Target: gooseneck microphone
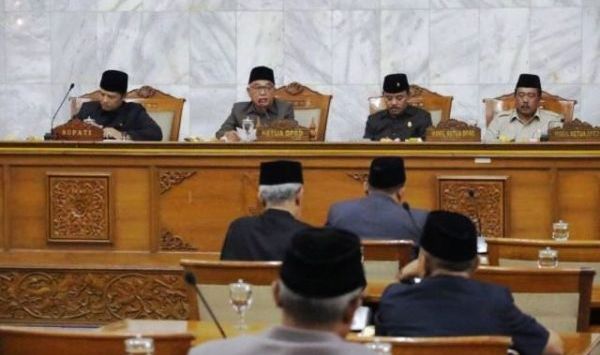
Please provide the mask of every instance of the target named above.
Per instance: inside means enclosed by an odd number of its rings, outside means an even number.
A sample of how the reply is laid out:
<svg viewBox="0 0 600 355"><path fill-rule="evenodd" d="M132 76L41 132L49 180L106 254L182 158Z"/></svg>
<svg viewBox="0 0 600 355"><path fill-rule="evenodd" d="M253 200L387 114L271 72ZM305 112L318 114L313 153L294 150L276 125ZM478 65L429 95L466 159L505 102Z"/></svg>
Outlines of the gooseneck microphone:
<svg viewBox="0 0 600 355"><path fill-rule="evenodd" d="M475 217L477 221L476 226L478 237L482 237L481 221L480 216L479 205L477 197L475 191L472 189L468 189L468 194L473 203L473 204L475 208Z"/></svg>
<svg viewBox="0 0 600 355"><path fill-rule="evenodd" d="M475 208L475 217L477 221L475 225L477 234L477 252L483 254L487 253L487 245L485 237L482 233L481 221L479 203L476 193L472 188L467 191L469 197L472 201Z"/></svg>
<svg viewBox="0 0 600 355"><path fill-rule="evenodd" d="M185 272L184 277L185 281L188 285L192 286L199 297L204 306L208 311L210 316L214 323L217 327L223 339L227 338L227 337L220 323L214 314L211 308L197 285L197 281L195 276L193 273L188 271L189 272Z"/></svg>
<svg viewBox="0 0 600 355"><path fill-rule="evenodd" d="M418 224L415 219L413 214L412 213L410 206L407 202L402 202L402 206L404 210L408 213L409 217L410 220L413 226L417 233L417 237L420 237L422 233L422 229Z"/></svg>
<svg viewBox="0 0 600 355"><path fill-rule="evenodd" d="M47 140L49 140L53 138L53 134L54 122L59 112L67 98L70 93L76 84L72 83L71 83L68 89L59 105L57 109L51 118L50 127L50 131L43 137Z"/></svg>

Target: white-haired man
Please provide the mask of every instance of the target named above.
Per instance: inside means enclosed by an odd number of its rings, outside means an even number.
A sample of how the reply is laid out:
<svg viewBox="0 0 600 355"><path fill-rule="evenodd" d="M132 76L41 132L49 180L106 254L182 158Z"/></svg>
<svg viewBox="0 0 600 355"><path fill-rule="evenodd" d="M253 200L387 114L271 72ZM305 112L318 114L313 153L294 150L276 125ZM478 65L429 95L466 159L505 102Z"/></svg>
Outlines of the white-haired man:
<svg viewBox="0 0 600 355"><path fill-rule="evenodd" d="M227 232L221 253L221 260L282 260L287 246L292 237L297 231L309 227L309 225L299 220L303 191L303 179L301 162L281 160L261 163L259 183L259 198L265 209L263 213L257 216L243 217L237 219L231 223Z"/></svg>

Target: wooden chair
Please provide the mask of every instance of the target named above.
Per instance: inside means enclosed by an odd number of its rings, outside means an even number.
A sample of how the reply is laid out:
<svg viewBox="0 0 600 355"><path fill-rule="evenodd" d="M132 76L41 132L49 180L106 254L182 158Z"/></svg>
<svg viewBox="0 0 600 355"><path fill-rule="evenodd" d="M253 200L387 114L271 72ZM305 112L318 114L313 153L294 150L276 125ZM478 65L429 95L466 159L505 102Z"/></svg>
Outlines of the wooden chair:
<svg viewBox="0 0 600 355"><path fill-rule="evenodd" d="M502 238L486 238L488 249L488 261L491 266L528 266L533 267L537 266L538 253L540 249L550 247L558 252L559 267L588 267L596 271L592 293L592 298L591 305L592 309L596 309L600 308L600 241L594 241L590 240L582 241L557 241L553 240Z"/></svg>
<svg viewBox="0 0 600 355"><path fill-rule="evenodd" d="M410 85L410 96L408 100L409 104L421 108L430 112L434 127L438 125L440 121L448 120L450 117L453 98L452 96L444 96L417 85ZM386 103L382 96L377 97L369 97L369 111L371 114L386 109Z"/></svg>
<svg viewBox="0 0 600 355"><path fill-rule="evenodd" d="M193 273L207 301L220 321L232 323L236 321L237 317L229 302L229 296L228 285L241 279L253 286L253 304L247 313L247 320L252 323L267 324L279 324L280 314L273 300L271 284L279 278L281 262L277 261L215 261L182 259L180 263L185 270ZM203 305L199 304L195 290L188 286L190 305L190 319L200 319L200 314L208 314Z"/></svg>
<svg viewBox="0 0 600 355"><path fill-rule="evenodd" d="M295 119L301 126L309 128L313 133L310 140L319 141L325 141L327 122L329 113L330 103L332 96L322 94L296 82L293 82L288 85L275 89L275 98L291 102L294 108Z"/></svg>
<svg viewBox="0 0 600 355"><path fill-rule="evenodd" d="M81 329L28 327L0 326L0 354L21 355L79 355L83 354L90 355L125 354L124 340L137 335L133 333L108 333L100 332L95 329ZM146 335L154 340L155 355L187 355L195 336L187 333L167 333Z"/></svg>
<svg viewBox="0 0 600 355"><path fill-rule="evenodd" d="M472 278L477 280L502 285L510 289L519 308L526 313L530 314L547 327L559 331L576 331L581 332L589 330L592 284L595 271L585 268L573 269L507 268L509 267L482 266L477 269Z"/></svg>
<svg viewBox="0 0 600 355"><path fill-rule="evenodd" d="M142 105L161 128L163 135L163 141L178 141L183 108L186 99L175 97L149 86L143 86L139 88L129 91L126 95L125 100L129 102L136 102ZM98 101L100 98L100 89L77 97L70 97L71 109L71 115L76 114L80 110L82 103L90 101Z"/></svg>
<svg viewBox="0 0 600 355"><path fill-rule="evenodd" d="M392 355L399 355L406 354L417 355L449 355L453 354L470 355L506 355L509 348L512 344L511 338L504 336L467 336L445 337L361 337L353 336L348 339L354 342L367 343L376 341L384 343L390 343L392 346Z"/></svg>
<svg viewBox="0 0 600 355"><path fill-rule="evenodd" d="M566 122L571 121L573 118L574 107L577 102L576 100L562 98L562 97L543 91L542 92L542 96L540 102L540 108L552 111L563 115ZM486 127L491 122L496 113L507 110L511 110L515 108L515 102L514 91L494 98L487 98L482 100L485 106L485 111Z"/></svg>
<svg viewBox="0 0 600 355"><path fill-rule="evenodd" d="M400 269L413 259L413 250L416 244L411 240L386 240L364 239L360 241L363 249L364 264L367 280L394 280L399 269Z"/></svg>

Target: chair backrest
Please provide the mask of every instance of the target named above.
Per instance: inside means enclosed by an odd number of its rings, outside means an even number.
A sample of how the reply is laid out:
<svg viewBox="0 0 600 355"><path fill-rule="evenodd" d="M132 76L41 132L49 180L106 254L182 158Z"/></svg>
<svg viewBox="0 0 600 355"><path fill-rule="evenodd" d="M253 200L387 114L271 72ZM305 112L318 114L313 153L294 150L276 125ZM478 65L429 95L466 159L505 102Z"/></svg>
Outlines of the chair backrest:
<svg viewBox="0 0 600 355"><path fill-rule="evenodd" d="M392 355L410 354L415 355L450 355L454 354L469 355L506 355L509 348L512 344L511 338L504 336L467 336L445 337L359 337L355 336L349 338L350 341L363 343L378 342L392 344Z"/></svg>
<svg viewBox="0 0 600 355"><path fill-rule="evenodd" d="M296 121L302 126L308 128L313 132L310 140L321 141L325 141L327 122L329 113L330 103L332 96L328 95L322 94L296 82L293 82L288 85L275 89L275 97L282 100L289 102L293 105L295 117Z"/></svg>
<svg viewBox="0 0 600 355"><path fill-rule="evenodd" d="M562 98L562 97L543 91L542 92L542 96L540 102L540 108L562 114L567 122L573 120L574 107L577 102L576 100ZM482 100L485 106L485 111L486 127L491 122L495 114L502 111L515 109L515 100L514 93L511 92L494 98L487 98Z"/></svg>
<svg viewBox="0 0 600 355"><path fill-rule="evenodd" d="M412 259L414 246L413 240L385 240L363 239L361 242L363 252L365 272L368 280L395 280L398 271Z"/></svg>
<svg viewBox="0 0 600 355"><path fill-rule="evenodd" d="M14 355L78 355L82 354L91 355L125 354L125 339L136 337L134 333L127 334L123 333L118 334L99 332L95 329L71 329L65 328L59 329L55 328L0 326L0 353ZM189 333L165 333L146 335L154 340L155 355L187 355L195 336Z"/></svg>
<svg viewBox="0 0 600 355"><path fill-rule="evenodd" d="M160 127L163 133L163 141L178 141L183 108L186 99L175 97L149 86L143 86L139 88L129 91L126 95L125 100L129 102L135 102L141 104ZM70 97L72 115L76 114L79 110L84 102L100 100L100 89L77 97Z"/></svg>
<svg viewBox="0 0 600 355"><path fill-rule="evenodd" d="M409 104L423 109L427 111L431 114L432 122L434 126L438 125L440 121L447 120L450 118L453 96L444 96L417 85L410 85L410 96L408 100ZM369 98L369 111L371 114L382 110L387 109L385 101L381 96Z"/></svg>
<svg viewBox="0 0 600 355"><path fill-rule="evenodd" d="M521 310L533 316L541 323L547 327L559 331L585 331L589 330L592 284L595 271L586 268L576 269L557 269L515 268L491 266L487 267L483 266L477 269L472 278L477 280L502 285L510 289L517 305Z"/></svg>
<svg viewBox="0 0 600 355"><path fill-rule="evenodd" d="M271 286L273 282L279 278L279 271L281 267L281 262L275 261L215 261L182 259L180 263L186 271L192 272L195 276L199 286L218 319L226 323L233 323L237 318L229 302L229 292L228 285L241 280L252 285L253 289L253 301L250 309L247 313L247 318L251 323L264 324L278 324L280 320L280 313L273 300ZM199 319L201 314L209 314L199 302L195 291L192 287L188 287L188 291L190 303L190 319Z"/></svg>

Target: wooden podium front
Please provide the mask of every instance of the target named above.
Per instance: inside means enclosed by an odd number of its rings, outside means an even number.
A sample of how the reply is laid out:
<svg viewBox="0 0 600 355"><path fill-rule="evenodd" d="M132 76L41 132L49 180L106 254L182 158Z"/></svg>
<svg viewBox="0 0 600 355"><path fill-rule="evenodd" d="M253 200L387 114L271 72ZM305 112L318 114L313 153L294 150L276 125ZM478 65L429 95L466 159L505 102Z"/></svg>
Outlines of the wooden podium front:
<svg viewBox="0 0 600 355"><path fill-rule="evenodd" d="M260 162L277 159L294 159L303 162L305 193L301 219L316 226L324 225L330 204L342 200L361 197L370 162L376 156L403 156L407 170L406 199L413 208L434 209L442 207L473 215L478 207L483 231L490 237L550 238L552 223L560 219L570 223L570 238L576 240L600 240L600 143L575 144L555 143L532 144L426 143L319 143L309 142L240 144L210 143L31 142L27 143L0 143L0 222L0 284L3 300L0 304L0 322L34 324L101 324L125 318L150 318L185 319L189 316L189 305L179 260L185 258L217 258L229 223L236 218L260 213L257 191Z"/></svg>

